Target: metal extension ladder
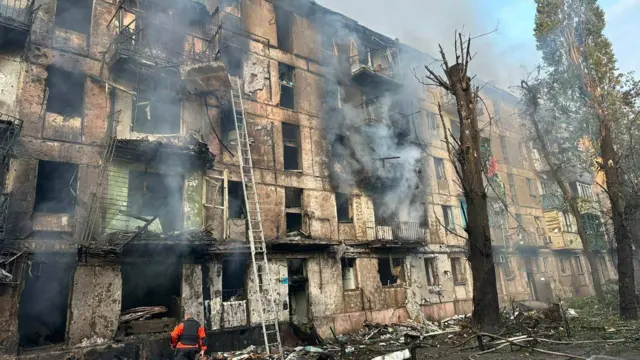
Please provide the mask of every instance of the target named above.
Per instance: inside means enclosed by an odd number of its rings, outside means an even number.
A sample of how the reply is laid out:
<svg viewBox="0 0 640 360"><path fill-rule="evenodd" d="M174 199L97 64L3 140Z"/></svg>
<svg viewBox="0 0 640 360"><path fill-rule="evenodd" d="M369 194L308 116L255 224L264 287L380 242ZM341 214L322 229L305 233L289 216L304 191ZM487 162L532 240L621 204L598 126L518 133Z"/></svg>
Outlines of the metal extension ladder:
<svg viewBox="0 0 640 360"><path fill-rule="evenodd" d="M241 82L239 78L229 76L231 84L231 98L237 135L237 151L241 172L247 214L249 239L254 280L258 287L259 294L258 299L264 341L267 353L271 354L278 353L282 358L282 348L278 323L278 314L276 310L275 299L278 294L272 281L267 256L263 228L254 178L251 152L246 124L241 87Z"/></svg>

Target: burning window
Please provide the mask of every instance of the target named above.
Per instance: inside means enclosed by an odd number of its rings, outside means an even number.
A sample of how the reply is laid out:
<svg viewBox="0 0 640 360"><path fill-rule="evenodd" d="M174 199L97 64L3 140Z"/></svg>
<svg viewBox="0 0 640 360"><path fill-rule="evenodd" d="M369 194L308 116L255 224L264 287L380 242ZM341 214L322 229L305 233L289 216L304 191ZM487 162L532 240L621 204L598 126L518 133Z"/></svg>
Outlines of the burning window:
<svg viewBox="0 0 640 360"><path fill-rule="evenodd" d="M451 206L443 205L440 207L442 208L443 216L443 221L445 228L454 231L455 229L455 221L452 208Z"/></svg>
<svg viewBox="0 0 640 360"><path fill-rule="evenodd" d="M237 301L246 300L245 289L245 284L248 262L247 258L233 258L229 259L224 259L222 266L222 301L226 302L231 301Z"/></svg>
<svg viewBox="0 0 640 360"><path fill-rule="evenodd" d="M353 217L351 199L348 194L340 193L336 193L336 206L338 222L349 223L353 222Z"/></svg>
<svg viewBox="0 0 640 360"><path fill-rule="evenodd" d="M77 190L77 177L78 165L76 164L40 160L38 166L34 212L61 214L75 214L75 202Z"/></svg>
<svg viewBox="0 0 640 360"><path fill-rule="evenodd" d="M282 123L283 151L284 170L301 170L300 161L300 129L298 125L295 125L286 123Z"/></svg>
<svg viewBox="0 0 640 360"><path fill-rule="evenodd" d="M155 260L142 262L128 262L121 264L122 284L122 299L121 310L125 311L141 307L166 307L168 310L150 316L157 319L164 318L171 318L176 319L181 316L181 276L182 270L181 265L176 256L172 255Z"/></svg>
<svg viewBox="0 0 640 360"><path fill-rule="evenodd" d="M288 109L295 110L294 79L295 69L289 65L280 63L279 66L280 95L279 107L280 106Z"/></svg>
<svg viewBox="0 0 640 360"><path fill-rule="evenodd" d="M228 219L243 219L246 217L245 206L244 191L243 187L242 182L232 181L228 181Z"/></svg>
<svg viewBox="0 0 640 360"><path fill-rule="evenodd" d="M444 159L440 158L434 157L434 162L437 180L442 181L446 180L446 174L444 162Z"/></svg>
<svg viewBox="0 0 640 360"><path fill-rule="evenodd" d="M183 191L184 181L182 176L178 175L170 175L157 173L129 171L128 194L128 203L131 214L135 216L151 218L156 215L164 233L181 230L183 226L182 205Z"/></svg>
<svg viewBox="0 0 640 360"><path fill-rule="evenodd" d="M430 286L435 286L439 285L439 278L437 268L437 258L433 257L429 258L425 258L424 260L425 264L425 268L427 279L427 284Z"/></svg>
<svg viewBox="0 0 640 360"><path fill-rule="evenodd" d="M133 131L148 134L179 134L181 125L181 102L177 94L176 85L166 79L157 81L146 78L141 80L137 89L137 95L134 100L133 119Z"/></svg>
<svg viewBox="0 0 640 360"><path fill-rule="evenodd" d="M29 266L20 299L18 314L18 321L19 343L21 348L31 348L65 342L67 325L69 293L76 264L66 264L39 262L34 261Z"/></svg>
<svg viewBox="0 0 640 360"><path fill-rule="evenodd" d="M83 113L83 105L85 78L84 74L71 72L51 66L47 68L48 76L46 81L48 93L46 108L47 112L57 114L69 118L82 117Z"/></svg>
<svg viewBox="0 0 640 360"><path fill-rule="evenodd" d="M62 28L84 34L89 35L91 23L93 1L87 0L57 0L56 4L55 25Z"/></svg>
<svg viewBox="0 0 640 360"><path fill-rule="evenodd" d="M280 49L286 52L292 52L292 27L294 18L294 14L290 11L278 5L274 6L276 24L277 40L277 44Z"/></svg>
<svg viewBox="0 0 640 360"><path fill-rule="evenodd" d="M294 232L301 230L302 222L302 189L294 188L285 188L285 201L286 229L287 233Z"/></svg>
<svg viewBox="0 0 640 360"><path fill-rule="evenodd" d="M356 289L355 262L355 258L342 258L341 262L342 266L342 270L343 290L351 290Z"/></svg>
<svg viewBox="0 0 640 360"><path fill-rule="evenodd" d="M379 276L382 286L386 286L393 285L400 283L404 280L404 259L400 258L378 258L378 272Z"/></svg>
<svg viewBox="0 0 640 360"><path fill-rule="evenodd" d="M453 279L455 285L462 284L466 284L466 270L462 258L458 257L450 257L452 272Z"/></svg>

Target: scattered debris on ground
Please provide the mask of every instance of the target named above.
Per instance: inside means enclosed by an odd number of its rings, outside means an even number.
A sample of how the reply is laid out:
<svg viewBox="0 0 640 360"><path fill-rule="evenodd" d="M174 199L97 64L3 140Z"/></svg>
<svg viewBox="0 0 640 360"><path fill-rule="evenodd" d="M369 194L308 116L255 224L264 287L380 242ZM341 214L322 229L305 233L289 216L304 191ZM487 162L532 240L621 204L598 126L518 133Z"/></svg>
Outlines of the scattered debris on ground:
<svg viewBox="0 0 640 360"><path fill-rule="evenodd" d="M579 299L567 304L560 303L550 304L534 301L513 302L510 307L502 311L502 327L495 334L479 331L472 326L470 316L457 316L438 322L432 322L422 319L422 323L413 322L385 325L367 322L361 331L352 334L336 335L324 340L323 345L290 347L284 349L284 360L350 360L355 359L374 360L433 359L565 359L614 360L634 359L640 357L640 322L622 322L608 304L599 304L591 299ZM215 355L211 359L239 360L277 358L261 354L261 347L251 347L242 351Z"/></svg>

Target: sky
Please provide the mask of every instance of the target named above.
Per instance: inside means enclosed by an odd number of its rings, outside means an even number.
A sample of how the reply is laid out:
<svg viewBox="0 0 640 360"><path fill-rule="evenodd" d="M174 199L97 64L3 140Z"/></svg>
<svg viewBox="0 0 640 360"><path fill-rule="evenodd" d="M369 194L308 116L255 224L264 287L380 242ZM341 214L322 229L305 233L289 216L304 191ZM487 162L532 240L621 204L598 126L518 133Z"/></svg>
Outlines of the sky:
<svg viewBox="0 0 640 360"><path fill-rule="evenodd" d="M535 11L535 4L533 0L315 0L319 4L350 17L369 28L434 55L438 50L437 46L440 42L445 49L452 48L455 30L464 27L464 32L473 36L497 30L472 42L472 49L477 54L470 69L484 79L504 88L515 86L542 61L536 49L533 34ZM633 24L640 15L640 0L599 0L600 5L605 10L607 25L604 32L612 42L618 61L618 66L621 71L634 71L640 74L640 47L635 45L635 30L639 28Z"/></svg>

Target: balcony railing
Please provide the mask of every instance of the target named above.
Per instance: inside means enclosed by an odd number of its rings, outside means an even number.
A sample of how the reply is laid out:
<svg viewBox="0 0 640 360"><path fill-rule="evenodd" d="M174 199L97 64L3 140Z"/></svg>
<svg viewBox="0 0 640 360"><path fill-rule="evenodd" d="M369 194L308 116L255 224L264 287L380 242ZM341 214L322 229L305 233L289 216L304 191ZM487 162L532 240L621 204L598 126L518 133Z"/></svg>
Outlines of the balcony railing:
<svg viewBox="0 0 640 360"><path fill-rule="evenodd" d="M22 255L22 252L17 252L4 250L0 249L0 284L6 284L15 285L19 285L22 278L21 274L22 268L18 262L19 257Z"/></svg>
<svg viewBox="0 0 640 360"><path fill-rule="evenodd" d="M9 194L7 193L2 193L4 194L0 194L0 239L4 239L6 226L7 217L9 202Z"/></svg>
<svg viewBox="0 0 640 360"><path fill-rule="evenodd" d="M220 17L218 10L206 21L202 21L196 25L177 20L173 17L165 16L159 13L147 14L139 10L121 7L117 12L112 26L114 37L109 57L109 64L113 65L119 60L125 58L132 58L144 64L169 67L187 64L196 64L210 62L215 60L219 57Z"/></svg>
<svg viewBox="0 0 640 360"><path fill-rule="evenodd" d="M5 114L0 113L0 163L4 162L5 158L10 155L11 151L16 140L20 133L22 127L23 121L12 116Z"/></svg>
<svg viewBox="0 0 640 360"><path fill-rule="evenodd" d="M427 229L418 222L396 221L379 222L369 222L366 224L367 236L368 240L372 241L376 240L380 241L403 242L426 242L427 238Z"/></svg>
<svg viewBox="0 0 640 360"><path fill-rule="evenodd" d="M34 12L34 0L0 0L0 26L9 27L21 31L28 32L33 22Z"/></svg>

